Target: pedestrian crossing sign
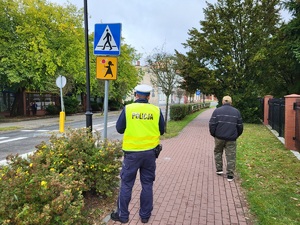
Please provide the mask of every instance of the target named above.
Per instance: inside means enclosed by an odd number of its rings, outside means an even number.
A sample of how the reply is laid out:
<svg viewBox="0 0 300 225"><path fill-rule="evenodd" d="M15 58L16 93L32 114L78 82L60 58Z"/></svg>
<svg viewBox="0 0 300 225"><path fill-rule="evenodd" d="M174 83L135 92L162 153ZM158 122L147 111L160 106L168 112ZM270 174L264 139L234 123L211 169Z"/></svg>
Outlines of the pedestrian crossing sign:
<svg viewBox="0 0 300 225"><path fill-rule="evenodd" d="M115 56L120 55L121 41L121 23L114 23L110 24L95 24L94 39L94 54L97 55L111 55Z"/></svg>
<svg viewBox="0 0 300 225"><path fill-rule="evenodd" d="M117 57L108 57L98 56L96 59L96 75L97 79L110 80L116 80L117 78Z"/></svg>

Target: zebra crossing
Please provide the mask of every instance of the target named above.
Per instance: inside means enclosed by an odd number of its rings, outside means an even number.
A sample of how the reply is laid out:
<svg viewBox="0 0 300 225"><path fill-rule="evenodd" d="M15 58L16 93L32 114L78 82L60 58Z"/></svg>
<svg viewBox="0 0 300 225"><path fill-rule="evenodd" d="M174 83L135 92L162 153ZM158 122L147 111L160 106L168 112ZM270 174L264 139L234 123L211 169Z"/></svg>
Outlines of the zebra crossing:
<svg viewBox="0 0 300 225"><path fill-rule="evenodd" d="M99 131L104 130L104 126L103 125L105 124L97 124L93 126L93 130L95 131ZM116 121L111 121L113 122L109 122L107 123L107 127L111 127L116 125Z"/></svg>
<svg viewBox="0 0 300 225"><path fill-rule="evenodd" d="M7 142L11 142L18 141L30 138L29 136L23 136L21 135L20 137L16 137L14 138L7 136L0 136L0 144L7 143ZM20 130L20 132L23 132L28 134L29 133L40 133L55 132L55 130ZM58 133L58 130L57 131Z"/></svg>
<svg viewBox="0 0 300 225"><path fill-rule="evenodd" d="M16 141L28 138L29 137L19 137L15 138L5 137L0 137L0 144L9 142Z"/></svg>
<svg viewBox="0 0 300 225"><path fill-rule="evenodd" d="M26 139L31 137L26 136L22 137L24 136L13 138L6 136L0 136L0 144L6 143L9 142L17 141ZM35 129L29 130L23 129L25 130L20 130L20 132L29 133L46 133L50 132L52 133L59 132L59 130L55 130L39 129ZM100 131L104 129L103 123L99 124L97 124L93 126L93 131ZM107 127L110 127L115 126L116 122L117 121L111 121L113 122L108 122Z"/></svg>

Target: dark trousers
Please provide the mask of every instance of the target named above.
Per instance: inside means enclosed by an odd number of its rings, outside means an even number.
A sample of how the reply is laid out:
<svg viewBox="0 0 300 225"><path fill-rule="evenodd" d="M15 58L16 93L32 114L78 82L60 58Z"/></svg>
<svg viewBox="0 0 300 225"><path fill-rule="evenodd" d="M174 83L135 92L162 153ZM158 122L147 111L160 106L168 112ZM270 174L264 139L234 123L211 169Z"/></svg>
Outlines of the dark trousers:
<svg viewBox="0 0 300 225"><path fill-rule="evenodd" d="M227 164L227 175L232 176L234 175L234 173L236 162L236 141L227 141L216 138L215 139L215 144L214 153L216 166L216 170L223 170L223 153L225 149L225 153Z"/></svg>
<svg viewBox="0 0 300 225"><path fill-rule="evenodd" d="M142 189L140 197L140 209L139 214L141 218L149 218L153 209L153 183L155 179L156 159L154 150L148 150L150 151L137 152L125 154L120 175L121 179L121 184L120 191L118 199L118 214L121 219L129 219L129 214L128 207L131 199L132 191L135 181L138 169L139 170Z"/></svg>

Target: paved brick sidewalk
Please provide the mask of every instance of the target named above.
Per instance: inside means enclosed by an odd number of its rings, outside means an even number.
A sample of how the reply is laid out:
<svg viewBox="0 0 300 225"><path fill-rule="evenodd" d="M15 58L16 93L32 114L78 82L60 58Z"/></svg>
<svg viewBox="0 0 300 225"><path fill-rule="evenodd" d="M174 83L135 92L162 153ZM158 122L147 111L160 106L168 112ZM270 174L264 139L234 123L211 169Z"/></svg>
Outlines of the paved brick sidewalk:
<svg viewBox="0 0 300 225"><path fill-rule="evenodd" d="M163 149L157 161L156 180L154 184L154 209L149 221L147 224L156 225L249 225L246 215L248 210L238 184L237 177L233 182L228 182L225 176L216 176L213 153L214 141L210 135L208 129L208 121L214 109L209 109L201 114L195 119L176 137L162 141ZM140 220L138 212L139 208L139 197L141 188L139 179L138 177L135 184L130 205L130 216L128 224L142 224ZM121 224L111 220L106 224L110 225Z"/></svg>

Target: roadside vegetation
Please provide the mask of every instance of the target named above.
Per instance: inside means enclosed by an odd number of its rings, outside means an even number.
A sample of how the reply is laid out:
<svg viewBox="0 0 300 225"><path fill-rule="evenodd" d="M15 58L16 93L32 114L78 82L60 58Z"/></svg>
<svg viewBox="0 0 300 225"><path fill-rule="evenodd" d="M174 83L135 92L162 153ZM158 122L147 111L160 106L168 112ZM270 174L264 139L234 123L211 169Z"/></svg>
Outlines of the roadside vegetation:
<svg viewBox="0 0 300 225"><path fill-rule="evenodd" d="M37 150L26 158L12 155L7 157L9 164L0 167L0 225L51 224L78 224L83 225L94 224L93 220L107 214L107 210L111 210L110 205L114 200L119 183L118 175L122 157L121 144L119 141L101 141L100 134L93 135L85 129L67 130L64 134L53 134L50 139L49 143L43 142L37 146Z"/></svg>
<svg viewBox="0 0 300 225"><path fill-rule="evenodd" d="M251 214L255 217L255 224L266 225L272 224L281 225L293 225L300 224L300 161L291 151L287 150L284 146L272 133L268 128L261 124L245 124L245 129L243 134L238 140L237 163L237 170L241 179L241 185L245 192Z"/></svg>
<svg viewBox="0 0 300 225"><path fill-rule="evenodd" d="M7 126L9 127L5 127L1 128L0 126L0 131L8 131L17 130L21 128L22 127L12 126Z"/></svg>

